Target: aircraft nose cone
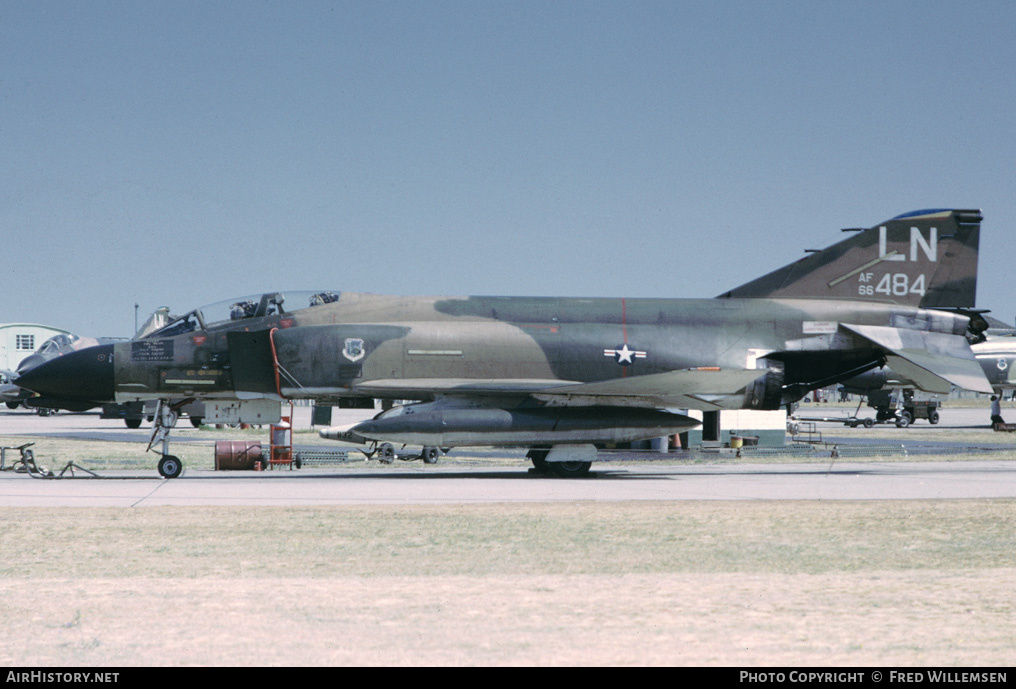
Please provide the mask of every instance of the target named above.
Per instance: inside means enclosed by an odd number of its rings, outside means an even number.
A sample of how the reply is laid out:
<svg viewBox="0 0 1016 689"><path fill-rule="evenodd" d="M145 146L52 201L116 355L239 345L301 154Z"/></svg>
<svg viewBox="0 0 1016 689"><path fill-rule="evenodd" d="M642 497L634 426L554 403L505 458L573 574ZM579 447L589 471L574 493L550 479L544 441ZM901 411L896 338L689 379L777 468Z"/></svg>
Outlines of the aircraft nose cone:
<svg viewBox="0 0 1016 689"><path fill-rule="evenodd" d="M19 376L14 382L18 386L35 392L45 397L67 400L100 402L113 401L114 391L113 345L100 345L72 352L39 365Z"/></svg>
<svg viewBox="0 0 1016 689"><path fill-rule="evenodd" d="M47 360L44 356L36 354L32 354L22 359L18 366L18 372L23 373L42 364Z"/></svg>

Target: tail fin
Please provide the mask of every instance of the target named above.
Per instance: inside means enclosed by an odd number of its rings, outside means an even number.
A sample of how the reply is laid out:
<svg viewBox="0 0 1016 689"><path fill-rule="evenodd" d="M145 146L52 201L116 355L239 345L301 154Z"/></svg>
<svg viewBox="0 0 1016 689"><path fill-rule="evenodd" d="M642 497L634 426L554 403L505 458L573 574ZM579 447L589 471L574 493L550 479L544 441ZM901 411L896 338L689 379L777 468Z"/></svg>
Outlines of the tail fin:
<svg viewBox="0 0 1016 689"><path fill-rule="evenodd" d="M982 216L979 210L946 210L917 211L898 216L869 229L861 230L851 237L723 294L720 298L810 298L878 301L929 308L969 308L975 303L979 233Z"/></svg>

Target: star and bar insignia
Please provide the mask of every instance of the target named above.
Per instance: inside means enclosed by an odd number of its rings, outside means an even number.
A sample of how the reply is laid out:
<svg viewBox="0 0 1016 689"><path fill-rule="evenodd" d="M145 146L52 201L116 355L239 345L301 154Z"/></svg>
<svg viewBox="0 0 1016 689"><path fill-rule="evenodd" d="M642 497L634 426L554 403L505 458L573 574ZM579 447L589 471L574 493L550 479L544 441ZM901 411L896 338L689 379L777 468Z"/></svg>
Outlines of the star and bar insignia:
<svg viewBox="0 0 1016 689"><path fill-rule="evenodd" d="M603 355L607 357L613 357L617 363L623 366L630 366L634 361L634 359L645 359L648 354L644 351L630 349L626 342L620 347L615 349L607 348L603 350Z"/></svg>

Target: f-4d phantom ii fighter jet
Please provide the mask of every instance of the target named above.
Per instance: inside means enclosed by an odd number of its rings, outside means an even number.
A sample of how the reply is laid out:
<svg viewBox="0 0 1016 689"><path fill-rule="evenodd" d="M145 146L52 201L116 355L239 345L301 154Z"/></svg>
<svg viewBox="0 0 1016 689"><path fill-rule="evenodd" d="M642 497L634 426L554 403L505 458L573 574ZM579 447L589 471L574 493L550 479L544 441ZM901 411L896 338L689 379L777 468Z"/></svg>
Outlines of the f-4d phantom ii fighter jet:
<svg viewBox="0 0 1016 689"><path fill-rule="evenodd" d="M407 297L321 292L302 302L294 293L267 293L256 299L232 301L228 315L195 309L139 340L80 351L34 369L16 381L57 405L137 400L221 400L237 406L291 399L340 400L342 406L375 400L412 400L350 427L322 430L324 436L374 447L385 443L423 446L423 458L439 448L482 445L527 447L535 467L557 476L584 476L596 454L596 445L673 435L700 422L672 410L777 409L811 391L888 363L928 392L948 392L953 386L985 392L992 390L968 345L986 325L973 307L981 213L975 210L935 210L902 215L871 228L712 299ZM181 470L164 437L159 472L172 477Z"/></svg>

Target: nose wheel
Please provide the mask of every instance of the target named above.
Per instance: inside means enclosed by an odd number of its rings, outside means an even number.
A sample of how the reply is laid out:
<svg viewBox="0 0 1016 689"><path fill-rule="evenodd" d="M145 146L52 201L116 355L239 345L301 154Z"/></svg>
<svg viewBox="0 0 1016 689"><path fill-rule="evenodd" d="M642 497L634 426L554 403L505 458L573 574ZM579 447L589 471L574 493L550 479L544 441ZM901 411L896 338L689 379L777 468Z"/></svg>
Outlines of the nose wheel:
<svg viewBox="0 0 1016 689"><path fill-rule="evenodd" d="M163 455L158 464L158 470L161 476L167 479L177 478L182 473L182 463L178 457L171 455Z"/></svg>
<svg viewBox="0 0 1016 689"><path fill-rule="evenodd" d="M161 476L167 479L179 477L183 468L182 461L176 456L169 454L169 435L177 420L179 408L193 400L185 400L171 406L167 401L160 400L153 418L152 434L147 451L151 451L154 445L161 444L161 458L158 463L158 470Z"/></svg>

